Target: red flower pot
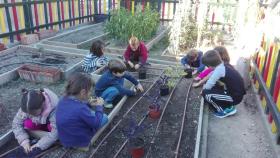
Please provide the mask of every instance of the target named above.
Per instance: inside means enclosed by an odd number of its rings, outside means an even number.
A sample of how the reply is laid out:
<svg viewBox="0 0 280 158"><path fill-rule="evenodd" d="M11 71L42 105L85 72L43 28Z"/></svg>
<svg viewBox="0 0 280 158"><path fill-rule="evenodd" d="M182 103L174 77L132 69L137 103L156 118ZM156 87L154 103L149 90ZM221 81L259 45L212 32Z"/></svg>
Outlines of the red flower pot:
<svg viewBox="0 0 280 158"><path fill-rule="evenodd" d="M133 138L129 140L129 144L130 148L129 150L132 157L133 158L139 158L143 157L145 153L144 148L144 140L140 138Z"/></svg>
<svg viewBox="0 0 280 158"><path fill-rule="evenodd" d="M159 109L155 106L151 105L150 107L149 105L149 117L153 119L158 119L160 117L161 113L160 109Z"/></svg>

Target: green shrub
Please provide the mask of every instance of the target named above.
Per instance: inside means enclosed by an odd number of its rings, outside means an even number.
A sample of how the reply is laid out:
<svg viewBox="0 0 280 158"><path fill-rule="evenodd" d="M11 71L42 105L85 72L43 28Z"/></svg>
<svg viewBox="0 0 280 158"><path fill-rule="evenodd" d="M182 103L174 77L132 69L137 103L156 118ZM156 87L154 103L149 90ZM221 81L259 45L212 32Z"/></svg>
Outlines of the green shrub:
<svg viewBox="0 0 280 158"><path fill-rule="evenodd" d="M132 15L129 11L124 8L121 7L120 9L114 10L111 11L111 15L110 20L106 23L105 27L105 31L108 32L110 37L117 40L121 42L127 42L129 38L133 35L139 38L139 40L147 40L151 39L158 29L160 23L159 14L155 11L152 10L146 7L144 12L142 12L142 7L141 5L137 5L134 15Z"/></svg>

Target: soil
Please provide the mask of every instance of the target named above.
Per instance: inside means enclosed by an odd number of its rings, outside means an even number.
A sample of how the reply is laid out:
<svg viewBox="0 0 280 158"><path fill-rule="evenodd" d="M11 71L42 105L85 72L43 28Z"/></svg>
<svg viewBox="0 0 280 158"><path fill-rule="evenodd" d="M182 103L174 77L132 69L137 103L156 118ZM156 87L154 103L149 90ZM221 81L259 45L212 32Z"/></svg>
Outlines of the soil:
<svg viewBox="0 0 280 158"><path fill-rule="evenodd" d="M28 50L28 51L23 48L21 48L13 52L5 54L1 54L0 59L0 74L7 72L19 67L24 64L37 64L43 66L47 66L56 67L60 68L65 71L66 70L83 59L81 56L65 56L58 54L50 53L40 52L33 50Z"/></svg>
<svg viewBox="0 0 280 158"><path fill-rule="evenodd" d="M51 41L63 42L64 43L78 44L93 38L101 35L104 34L104 25L97 25L99 26L95 26L85 29L72 33L68 34L52 39Z"/></svg>

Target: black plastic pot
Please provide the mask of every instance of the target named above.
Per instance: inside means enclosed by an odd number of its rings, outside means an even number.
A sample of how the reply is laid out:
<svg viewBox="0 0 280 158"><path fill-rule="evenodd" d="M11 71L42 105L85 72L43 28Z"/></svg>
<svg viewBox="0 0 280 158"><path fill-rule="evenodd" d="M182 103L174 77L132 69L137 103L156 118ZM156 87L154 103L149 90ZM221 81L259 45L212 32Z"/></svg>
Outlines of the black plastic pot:
<svg viewBox="0 0 280 158"><path fill-rule="evenodd" d="M165 96L169 94L169 89L168 85L161 85L160 88L160 94L161 96Z"/></svg>
<svg viewBox="0 0 280 158"><path fill-rule="evenodd" d="M138 72L139 73L138 76L139 74L139 79L146 79L146 69L142 68L140 68Z"/></svg>
<svg viewBox="0 0 280 158"><path fill-rule="evenodd" d="M103 22L109 18L109 15L103 14L95 14L94 17L94 22L97 23Z"/></svg>
<svg viewBox="0 0 280 158"><path fill-rule="evenodd" d="M139 158L143 157L145 153L144 149L144 145L145 143L143 139L138 137L137 138L133 138L129 139L129 151L132 157L133 158Z"/></svg>
<svg viewBox="0 0 280 158"><path fill-rule="evenodd" d="M186 69L184 70L187 74L183 77L188 78L192 78L192 74L193 70L191 69Z"/></svg>

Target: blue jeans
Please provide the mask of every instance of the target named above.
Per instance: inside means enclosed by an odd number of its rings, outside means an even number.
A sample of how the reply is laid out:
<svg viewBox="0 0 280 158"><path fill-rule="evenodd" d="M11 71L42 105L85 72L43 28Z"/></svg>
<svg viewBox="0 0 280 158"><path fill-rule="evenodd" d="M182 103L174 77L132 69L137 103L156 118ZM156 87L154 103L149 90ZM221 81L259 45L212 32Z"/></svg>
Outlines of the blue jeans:
<svg viewBox="0 0 280 158"><path fill-rule="evenodd" d="M100 127L104 126L108 121L108 116L105 114L103 114L103 115ZM95 116L95 111L92 111L92 115Z"/></svg>
<svg viewBox="0 0 280 158"><path fill-rule="evenodd" d="M118 89L114 87L110 87L108 88L103 92L101 96L104 100L105 102L111 104L115 98L115 97L119 95L120 93Z"/></svg>

